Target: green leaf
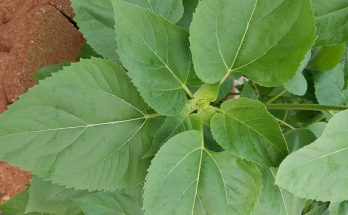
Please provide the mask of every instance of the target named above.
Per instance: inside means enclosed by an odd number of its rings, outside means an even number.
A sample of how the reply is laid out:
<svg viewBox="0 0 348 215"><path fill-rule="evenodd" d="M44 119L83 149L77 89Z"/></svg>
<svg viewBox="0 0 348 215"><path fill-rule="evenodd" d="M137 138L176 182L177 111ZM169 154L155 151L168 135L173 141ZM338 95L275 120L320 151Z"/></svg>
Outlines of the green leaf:
<svg viewBox="0 0 348 215"><path fill-rule="evenodd" d="M340 63L333 69L329 71L322 73L316 73L314 78L315 82L315 92L317 99L320 104L327 105L348 105L348 90L343 90L344 84L344 64Z"/></svg>
<svg viewBox="0 0 348 215"><path fill-rule="evenodd" d="M314 133L317 138L319 138L321 136L327 125L327 123L325 122L318 122L316 123L315 123L309 126L308 128Z"/></svg>
<svg viewBox="0 0 348 215"><path fill-rule="evenodd" d="M160 150L152 162L145 185L144 200L144 204L145 214L150 215L177 214L217 214L222 215L245 214L250 214L253 209L259 195L261 186L261 176L254 164L236 158L229 152L214 153L205 149L202 134L197 131L187 131L176 136L169 140Z"/></svg>
<svg viewBox="0 0 348 215"><path fill-rule="evenodd" d="M86 191L78 191L73 189L58 185L52 183L48 181L44 181L38 177L34 177L31 185L29 189L29 198L28 203L26 208L26 212L33 212L48 213L58 215L81 215L83 214L79 207L71 200L89 193Z"/></svg>
<svg viewBox="0 0 348 215"><path fill-rule="evenodd" d="M290 193L285 190L280 189L277 185L274 184L275 180L276 170L271 168L268 169L262 168L263 177L262 175L263 186L261 196L258 202L254 211L253 215L300 215L304 207L306 200L297 197Z"/></svg>
<svg viewBox="0 0 348 215"><path fill-rule="evenodd" d="M230 151L237 156L257 163L264 166L277 166L288 153L287 145L284 138L277 121L267 110L263 104L257 101L242 98L242 99L229 100L221 105L222 113L218 113L212 118L211 127L214 137L223 148Z"/></svg>
<svg viewBox="0 0 348 215"><path fill-rule="evenodd" d="M143 215L142 206L142 193L143 195L142 187L139 186L134 188L129 188L113 192L100 192L88 194L83 196L79 198L74 199L74 201L83 211L87 215Z"/></svg>
<svg viewBox="0 0 348 215"><path fill-rule="evenodd" d="M317 53L316 54L308 65L307 68L311 70L318 71L326 71L334 68L341 61L342 57L345 52L346 46L345 44L341 44L333 46L328 46L320 48L319 52Z"/></svg>
<svg viewBox="0 0 348 215"><path fill-rule="evenodd" d="M184 9L184 13L182 18L181 19L177 24L187 30L189 30L189 28L191 24L193 15L198 4L199 0L183 0Z"/></svg>
<svg viewBox="0 0 348 215"><path fill-rule="evenodd" d="M300 149L301 148L314 142L317 138L311 130L303 128L299 129L292 130L286 133L285 136L290 151L293 152Z"/></svg>
<svg viewBox="0 0 348 215"><path fill-rule="evenodd" d="M335 202L347 199L347 193L344 188L346 184L347 167L348 145L347 141L348 137L347 126L348 128L348 111L342 111L334 116L329 122L324 132L320 138L313 143L289 155L281 164L277 175L276 184L285 189L293 193L297 196L303 197L309 199L315 199L321 201L333 201Z"/></svg>
<svg viewBox="0 0 348 215"><path fill-rule="evenodd" d="M102 57L98 54L97 54L95 50L87 43L85 43L81 49L81 50L78 56L77 55L78 60L85 59L89 59L93 57Z"/></svg>
<svg viewBox="0 0 348 215"><path fill-rule="evenodd" d="M329 215L347 215L348 213L348 202L346 201L342 202L339 202L335 203L337 202L330 203L329 210Z"/></svg>
<svg viewBox="0 0 348 215"><path fill-rule="evenodd" d="M240 93L240 97L242 98L246 98L256 100L258 100L258 96L257 94L249 82L246 82L243 86L243 88L241 92Z"/></svg>
<svg viewBox="0 0 348 215"><path fill-rule="evenodd" d="M348 40L348 24L346 21L348 18L348 2L345 0L312 0L312 5L316 19L317 27L317 35L318 33L317 45L327 45L338 44L344 42Z"/></svg>
<svg viewBox="0 0 348 215"><path fill-rule="evenodd" d="M5 215L21 215L25 214L25 211L29 197L29 194L28 189L25 189L25 190L13 197L8 201L0 206L0 215L2 211L4 214ZM35 213L26 213L26 215L41 215L41 213Z"/></svg>
<svg viewBox="0 0 348 215"><path fill-rule="evenodd" d="M72 6L76 15L74 19L79 27L79 29L87 40L88 44L99 54L114 61L115 62L119 62L119 58L116 52L117 44L115 38L116 34L114 28L114 18L112 6L110 0L97 0L99 1L91 0L71 0Z"/></svg>
<svg viewBox="0 0 348 215"><path fill-rule="evenodd" d="M154 13L155 13L163 17L169 21L175 24L176 23L183 17L184 12L184 8L182 0L164 0L166 1L160 0L120 0L122 1L131 3L148 9ZM115 1L119 1L117 0L112 0Z"/></svg>
<svg viewBox="0 0 348 215"><path fill-rule="evenodd" d="M304 76L303 73L304 70L311 58L311 52L308 52L304 59L303 59L299 68L297 71L296 75L288 82L283 86L291 93L295 95L301 96L305 95L306 92L308 87L307 81Z"/></svg>
<svg viewBox="0 0 348 215"><path fill-rule="evenodd" d="M34 80L38 81L43 80L48 77L51 77L53 73L55 73L63 69L63 67L68 66L72 63L68 62L63 62L65 63L50 65L45 67L37 71L33 76Z"/></svg>
<svg viewBox="0 0 348 215"><path fill-rule="evenodd" d="M113 4L115 11L116 28L118 35L117 40L119 44L118 52L124 65L129 71L129 75L137 87L147 103L157 111L165 115L174 116L178 115L183 109L187 100L185 92L189 92L186 83L191 69L190 52L188 48L188 36L186 32L147 10L116 0Z"/></svg>
<svg viewBox="0 0 348 215"><path fill-rule="evenodd" d="M158 151L162 145L175 135L180 133L184 131L191 130L192 126L190 124L190 110L184 110L179 116L173 117L167 117L164 121L162 125L156 133L152 142L152 144L150 148L147 152L145 156L146 157L153 157Z"/></svg>
<svg viewBox="0 0 348 215"><path fill-rule="evenodd" d="M151 116L145 114L148 108L122 68L108 60L94 59L76 63L42 82L31 90L5 112L0 118L0 158L42 177L53 181L53 183L60 184L79 189L100 190L112 190L138 184L143 182L150 160L141 158L149 148L150 142L147 132Z"/></svg>
<svg viewBox="0 0 348 215"><path fill-rule="evenodd" d="M207 83L214 83L223 80L231 73L237 71L241 71L251 79L261 85L274 86L282 84L290 80L295 74L299 66L305 55L314 43L315 37L315 25L311 7L310 0L282 0L268 1L248 0L244 1L236 0L204 0L199 3L194 16L190 31L191 34L190 39L195 70L200 78Z"/></svg>
<svg viewBox="0 0 348 215"><path fill-rule="evenodd" d="M329 212L327 207L327 203L315 202L316 203L312 204L312 209L309 211L303 214L306 215L329 215Z"/></svg>

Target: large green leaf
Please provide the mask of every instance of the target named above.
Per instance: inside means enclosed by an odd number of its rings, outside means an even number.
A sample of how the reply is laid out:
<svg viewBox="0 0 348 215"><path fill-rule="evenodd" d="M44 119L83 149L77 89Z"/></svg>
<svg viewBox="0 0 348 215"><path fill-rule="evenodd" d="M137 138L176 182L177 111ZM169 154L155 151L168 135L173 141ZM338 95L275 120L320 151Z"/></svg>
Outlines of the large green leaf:
<svg viewBox="0 0 348 215"><path fill-rule="evenodd" d="M223 148L230 151L237 156L257 163L266 166L277 166L288 153L287 145L284 138L277 121L267 110L263 104L257 101L246 99L237 99L233 100L229 100L221 105L222 113L215 114L211 121L211 127L214 137Z"/></svg>
<svg viewBox="0 0 348 215"><path fill-rule="evenodd" d="M112 2L117 0L72 0L72 6L76 15L75 18L80 30L91 46L98 54L111 59L116 62L119 62L119 57L116 51L117 49L117 43L115 39L116 34L114 28L115 24L114 17L114 13L112 5ZM164 1L160 0L122 0L148 9L175 23L180 20L184 12L183 4L181 0L168 0Z"/></svg>
<svg viewBox="0 0 348 215"><path fill-rule="evenodd" d="M119 58L116 52L117 44L115 38L114 22L113 11L111 3L111 0L97 0L99 1L91 0L72 0L72 6L76 15L74 19L79 27L79 29L87 40L89 44L97 53L114 61L118 63Z"/></svg>
<svg viewBox="0 0 348 215"><path fill-rule="evenodd" d="M317 25L317 32L318 36L317 43L319 45L328 45L337 44L348 40L348 21L347 23L348 15L348 0L312 0L312 5L315 13Z"/></svg>
<svg viewBox="0 0 348 215"><path fill-rule="evenodd" d="M307 68L316 71L326 71L334 68L341 60L346 48L346 44L338 44L340 45L322 47L320 48L316 48L318 49L310 63L308 64Z"/></svg>
<svg viewBox="0 0 348 215"><path fill-rule="evenodd" d="M277 185L274 184L275 180L276 170L271 168L266 169L262 168L261 170L263 174L262 179L263 183L262 192L261 196L257 204L253 215L300 215L304 207L306 200L297 197L290 193L285 190L280 189Z"/></svg>
<svg viewBox="0 0 348 215"><path fill-rule="evenodd" d="M347 162L348 150L348 134L347 130L348 124L348 111L342 111L334 116L329 122L324 132L320 138L313 143L289 155L281 164L277 176L276 183L281 187L293 193L297 196L303 197L309 199L315 199L321 201L342 201L347 199L347 192L344 188L347 182L348 166Z"/></svg>
<svg viewBox="0 0 348 215"><path fill-rule="evenodd" d="M34 177L31 185L29 189L29 196L28 203L26 209L26 213L35 212L46 213L58 215L84 215L80 209L72 200L74 198L80 197L87 194L87 191L78 191L73 189L58 185L52 183L48 181L44 181L40 178Z"/></svg>
<svg viewBox="0 0 348 215"><path fill-rule="evenodd" d="M114 2L116 26L118 35L117 40L119 44L118 52L124 65L129 71L129 75L137 87L147 103L157 111L163 114L173 116L177 115L181 112L185 105L187 100L185 90L189 91L186 84L191 69L190 52L188 48L188 36L186 32L147 10L116 0Z"/></svg>
<svg viewBox="0 0 348 215"><path fill-rule="evenodd" d="M246 161L240 160L236 158L229 152L215 153L205 149L202 134L197 131L187 131L170 139L160 150L152 162L146 182L145 186L144 203L145 214L150 215L178 214L182 215L191 214L211 214L228 215L241 214L246 215L251 213L259 195L261 186L261 177L255 165Z"/></svg>
<svg viewBox="0 0 348 215"><path fill-rule="evenodd" d="M295 95L301 96L305 95L306 91L307 91L308 85L307 81L303 74L303 72L311 58L311 52L308 52L304 59L302 61L300 66L297 71L296 75L288 82L283 86L291 93Z"/></svg>
<svg viewBox="0 0 348 215"><path fill-rule="evenodd" d="M190 31L191 35L190 40L195 70L200 78L207 83L214 83L226 78L231 73L237 71L241 71L251 79L262 85L273 86L282 84L290 80L295 74L299 66L305 55L314 43L315 37L315 26L313 14L309 0L277 0L269 1L247 0L243 1L237 0L204 0L199 3L194 16Z"/></svg>
<svg viewBox="0 0 348 215"><path fill-rule="evenodd" d="M0 158L42 177L51 180L55 183L82 189L98 190L102 189L111 190L141 183L145 176L149 161L141 159L149 147L150 141L146 131L150 118L145 112L148 108L122 68L109 61L94 58L76 63L42 82L31 90L5 112L0 118Z"/></svg>
<svg viewBox="0 0 348 215"><path fill-rule="evenodd" d="M83 211L87 215L143 215L142 206L142 196L143 192L142 187L138 186L134 188L129 188L117 191L111 193L107 192L100 192L88 194L83 196L79 198L74 199L74 201Z"/></svg>
<svg viewBox="0 0 348 215"><path fill-rule="evenodd" d="M48 77L51 77L53 73L59 72L61 70L66 66L68 66L72 63L68 62L63 62L65 63L51 65L44 67L37 71L33 76L33 78L37 81L43 80L44 79Z"/></svg>
<svg viewBox="0 0 348 215"><path fill-rule="evenodd" d="M325 105L348 105L348 90L344 89L344 64L340 62L336 67L329 71L322 73L316 73L314 77L315 83L315 94L319 103Z"/></svg>

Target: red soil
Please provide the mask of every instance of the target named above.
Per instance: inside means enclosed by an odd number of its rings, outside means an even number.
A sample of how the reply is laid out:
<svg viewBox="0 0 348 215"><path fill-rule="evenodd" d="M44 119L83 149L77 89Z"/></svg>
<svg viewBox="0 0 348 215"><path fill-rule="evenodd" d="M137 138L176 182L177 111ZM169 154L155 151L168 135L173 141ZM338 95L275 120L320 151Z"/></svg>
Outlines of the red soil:
<svg viewBox="0 0 348 215"><path fill-rule="evenodd" d="M60 63L66 61L74 61L84 42L83 37L71 22L73 15L69 0L0 0L0 113L4 111L7 105L17 100L20 95L24 93L36 83L31 76L39 69L47 65ZM0 162L0 203L24 189L31 179L30 173L22 171L3 162Z"/></svg>

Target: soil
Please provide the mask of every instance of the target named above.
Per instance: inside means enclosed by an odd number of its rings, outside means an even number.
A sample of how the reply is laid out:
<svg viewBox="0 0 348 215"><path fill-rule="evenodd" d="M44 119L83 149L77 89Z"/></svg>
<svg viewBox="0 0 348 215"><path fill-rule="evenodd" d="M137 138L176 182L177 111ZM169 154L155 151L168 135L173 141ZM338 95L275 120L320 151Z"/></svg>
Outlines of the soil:
<svg viewBox="0 0 348 215"><path fill-rule="evenodd" d="M84 39L76 27L72 20L74 14L70 6L69 0L0 0L0 113L4 111L8 105L17 100L19 96L26 92L31 87L36 83L31 76L39 69L47 65L61 63L65 61L74 61L84 43ZM0 161L0 204L7 200L12 196L24 189L31 180L30 174L8 164Z"/></svg>

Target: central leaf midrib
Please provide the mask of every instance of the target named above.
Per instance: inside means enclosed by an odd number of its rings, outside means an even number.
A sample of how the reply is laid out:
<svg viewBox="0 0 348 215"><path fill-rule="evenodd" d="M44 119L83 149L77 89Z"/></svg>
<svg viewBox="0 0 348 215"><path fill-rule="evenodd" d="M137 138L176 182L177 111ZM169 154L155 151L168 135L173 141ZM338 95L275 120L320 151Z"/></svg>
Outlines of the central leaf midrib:
<svg viewBox="0 0 348 215"><path fill-rule="evenodd" d="M53 131L61 131L73 129L86 128L95 127L100 126L117 124L124 123L146 119L146 115L142 117L125 120L116 121L112 121L103 123L98 123L81 125L75 126L63 127L46 129L29 131L20 132L6 135L0 136L0 138L13 136L15 135L28 134L33 133L37 133Z"/></svg>

